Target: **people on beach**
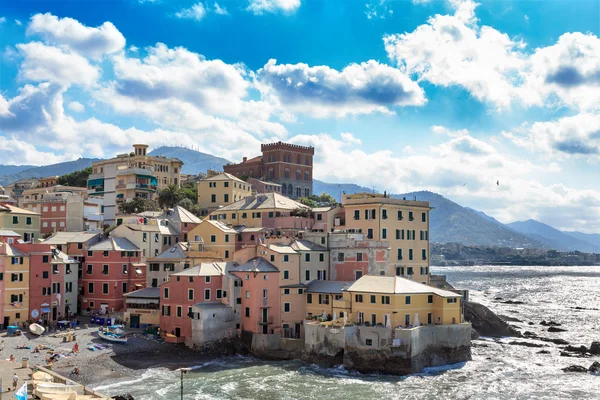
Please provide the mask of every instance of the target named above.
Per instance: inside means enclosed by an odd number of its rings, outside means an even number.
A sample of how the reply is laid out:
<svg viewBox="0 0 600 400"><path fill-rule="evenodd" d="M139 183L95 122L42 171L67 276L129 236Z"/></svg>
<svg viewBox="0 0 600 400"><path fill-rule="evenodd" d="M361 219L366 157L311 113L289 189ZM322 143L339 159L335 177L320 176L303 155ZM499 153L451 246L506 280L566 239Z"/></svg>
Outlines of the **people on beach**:
<svg viewBox="0 0 600 400"><path fill-rule="evenodd" d="M15 362L15 359L13 355L11 353L9 360L9 362Z"/></svg>
<svg viewBox="0 0 600 400"><path fill-rule="evenodd" d="M40 346L37 346L35 347L33 352L35 353L39 353L40 352L39 347Z"/></svg>
<svg viewBox="0 0 600 400"><path fill-rule="evenodd" d="M75 353L79 353L79 348L78 343L75 343L73 347L73 348L72 352Z"/></svg>
<svg viewBox="0 0 600 400"><path fill-rule="evenodd" d="M17 374L15 373L13 377L13 390L17 390L16 389L18 382L19 378Z"/></svg>
<svg viewBox="0 0 600 400"><path fill-rule="evenodd" d="M71 373L77 375L81 374L80 373L80 372L79 368L75 367L72 371Z"/></svg>

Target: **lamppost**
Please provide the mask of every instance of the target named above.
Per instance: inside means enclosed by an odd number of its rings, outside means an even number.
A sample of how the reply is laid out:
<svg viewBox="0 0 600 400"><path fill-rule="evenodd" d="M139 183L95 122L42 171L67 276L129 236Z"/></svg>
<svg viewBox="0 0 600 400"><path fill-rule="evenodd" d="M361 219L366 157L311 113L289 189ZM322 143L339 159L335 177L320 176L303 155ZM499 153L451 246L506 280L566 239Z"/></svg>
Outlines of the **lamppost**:
<svg viewBox="0 0 600 400"><path fill-rule="evenodd" d="M179 370L181 374L180 377L181 381L180 382L180 386L181 400L183 400L183 375L192 369L190 368L180 368Z"/></svg>

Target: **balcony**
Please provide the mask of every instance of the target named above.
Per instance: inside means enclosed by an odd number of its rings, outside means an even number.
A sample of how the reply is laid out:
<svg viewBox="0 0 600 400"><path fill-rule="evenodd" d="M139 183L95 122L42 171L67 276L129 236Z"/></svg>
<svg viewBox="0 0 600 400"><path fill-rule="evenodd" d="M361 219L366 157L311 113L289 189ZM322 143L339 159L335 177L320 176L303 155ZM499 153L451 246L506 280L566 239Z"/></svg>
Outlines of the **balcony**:
<svg viewBox="0 0 600 400"><path fill-rule="evenodd" d="M263 320L258 322L259 325L269 325L274 323L274 317L272 316L268 316L266 322L263 318Z"/></svg>
<svg viewBox="0 0 600 400"><path fill-rule="evenodd" d="M102 186L98 187L88 188L87 193L89 195L99 195L104 193L104 186Z"/></svg>
<svg viewBox="0 0 600 400"><path fill-rule="evenodd" d="M333 308L346 309L350 309L350 302L345 300L333 300L332 304Z"/></svg>

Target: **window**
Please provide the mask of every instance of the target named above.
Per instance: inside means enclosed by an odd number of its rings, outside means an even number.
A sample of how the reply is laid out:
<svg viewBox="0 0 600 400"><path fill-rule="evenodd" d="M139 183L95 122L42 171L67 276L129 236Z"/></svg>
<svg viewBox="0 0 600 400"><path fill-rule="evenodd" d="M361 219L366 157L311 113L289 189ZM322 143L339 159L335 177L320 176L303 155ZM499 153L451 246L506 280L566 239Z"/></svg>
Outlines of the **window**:
<svg viewBox="0 0 600 400"><path fill-rule="evenodd" d="M49 259L49 256L47 255L43 255L42 258L43 263L48 263Z"/></svg>
<svg viewBox="0 0 600 400"><path fill-rule="evenodd" d="M447 303L457 303L457 298L448 298L447 301Z"/></svg>
<svg viewBox="0 0 600 400"><path fill-rule="evenodd" d="M410 326L410 314L405 314L405 326Z"/></svg>
<svg viewBox="0 0 600 400"><path fill-rule="evenodd" d="M211 197L211 201L212 203L216 203L216 194L212 194Z"/></svg>
<svg viewBox="0 0 600 400"><path fill-rule="evenodd" d="M410 305L411 303L411 296L405 296L405 303L406 305Z"/></svg>
<svg viewBox="0 0 600 400"><path fill-rule="evenodd" d="M355 210L354 213L354 220L359 220L360 218L360 210Z"/></svg>
<svg viewBox="0 0 600 400"><path fill-rule="evenodd" d="M225 250L225 258L229 258L230 253L229 250Z"/></svg>
<svg viewBox="0 0 600 400"><path fill-rule="evenodd" d="M284 311L285 313L289 313L291 308L290 305L290 303L284 303Z"/></svg>
<svg viewBox="0 0 600 400"><path fill-rule="evenodd" d="M245 309L245 317L250 317L250 309L251 308L247 307Z"/></svg>
<svg viewBox="0 0 600 400"><path fill-rule="evenodd" d="M428 295L428 304L433 304L433 295Z"/></svg>
<svg viewBox="0 0 600 400"><path fill-rule="evenodd" d="M396 267L396 275L399 276L403 276L405 272L405 268L403 267Z"/></svg>
<svg viewBox="0 0 600 400"><path fill-rule="evenodd" d="M88 257L92 257L93 255L93 251L88 251L87 253Z"/></svg>
<svg viewBox="0 0 600 400"><path fill-rule="evenodd" d="M229 235L227 234L225 235L224 236L226 244L227 243L229 242Z"/></svg>
<svg viewBox="0 0 600 400"><path fill-rule="evenodd" d="M109 271L108 273L108 265L103 265L102 274L104 275L108 275Z"/></svg>
<svg viewBox="0 0 600 400"><path fill-rule="evenodd" d="M422 260L426 260L427 258L426 249L422 249Z"/></svg>
<svg viewBox="0 0 600 400"><path fill-rule="evenodd" d="M398 260L402 260L403 258L402 249L399 248L397 251L397 258Z"/></svg>
<svg viewBox="0 0 600 400"><path fill-rule="evenodd" d="M224 182L224 187L229 187L229 182Z"/></svg>
<svg viewBox="0 0 600 400"><path fill-rule="evenodd" d="M323 215L319 213L318 215L317 213L317 220L320 221L321 221L323 216L321 216Z"/></svg>
<svg viewBox="0 0 600 400"><path fill-rule="evenodd" d="M371 314L371 323L374 327L377 323L377 315L375 314Z"/></svg>
<svg viewBox="0 0 600 400"><path fill-rule="evenodd" d="M359 262L363 261L363 253L357 253L356 258L357 262Z"/></svg>
<svg viewBox="0 0 600 400"><path fill-rule="evenodd" d="M319 304L329 305L329 295L325 294L319 294Z"/></svg>
<svg viewBox="0 0 600 400"><path fill-rule="evenodd" d="M317 280L326 280L326 270L318 270L317 273Z"/></svg>
<svg viewBox="0 0 600 400"><path fill-rule="evenodd" d="M123 264L122 267L122 273L124 274L128 274L128 266L127 264Z"/></svg>
<svg viewBox="0 0 600 400"><path fill-rule="evenodd" d="M414 221L413 212L411 211L409 211L409 221Z"/></svg>
<svg viewBox="0 0 600 400"><path fill-rule="evenodd" d="M194 290L192 289L188 289L188 300L194 300Z"/></svg>
<svg viewBox="0 0 600 400"><path fill-rule="evenodd" d="M367 238L369 239L373 239L373 229L371 228L368 229Z"/></svg>
<svg viewBox="0 0 600 400"><path fill-rule="evenodd" d="M310 294L307 294L307 304L312 304L312 294L308 293Z"/></svg>
<svg viewBox="0 0 600 400"><path fill-rule="evenodd" d="M64 221L60 221L59 225L60 227L64 227L65 226L65 222Z"/></svg>
<svg viewBox="0 0 600 400"><path fill-rule="evenodd" d="M387 230L388 229L384 228L382 230L382 239L387 239Z"/></svg>
<svg viewBox="0 0 600 400"><path fill-rule="evenodd" d="M409 249L409 260L413 260L413 249Z"/></svg>
<svg viewBox="0 0 600 400"><path fill-rule="evenodd" d="M182 316L182 306L177 306L176 309L176 317L181 318Z"/></svg>
<svg viewBox="0 0 600 400"><path fill-rule="evenodd" d="M88 294L93 294L94 292L94 283L90 283L92 282L88 283Z"/></svg>
<svg viewBox="0 0 600 400"><path fill-rule="evenodd" d="M268 280L268 275L266 274L264 275L263 276L263 280Z"/></svg>
<svg viewBox="0 0 600 400"><path fill-rule="evenodd" d="M47 271L43 271L42 274L43 279L48 279L49 277L49 272Z"/></svg>
<svg viewBox="0 0 600 400"><path fill-rule="evenodd" d="M210 237L210 241L211 243L215 243L216 241L216 235L211 235Z"/></svg>
<svg viewBox="0 0 600 400"><path fill-rule="evenodd" d="M210 300L211 296L210 293L210 289L205 289L204 292L204 299L206 300Z"/></svg>
<svg viewBox="0 0 600 400"><path fill-rule="evenodd" d="M304 293L304 289L298 289L298 292L296 292L300 295Z"/></svg>
<svg viewBox="0 0 600 400"><path fill-rule="evenodd" d="M216 298L218 299L222 299L220 298L225 297L224 294L224 293L221 289L217 289L216 292Z"/></svg>
<svg viewBox="0 0 600 400"><path fill-rule="evenodd" d="M143 234L143 242L147 242L147 234L145 231Z"/></svg>
<svg viewBox="0 0 600 400"><path fill-rule="evenodd" d="M127 282L123 282L122 285L122 291L123 293L127 293L128 291L128 287Z"/></svg>
<svg viewBox="0 0 600 400"><path fill-rule="evenodd" d="M283 259L284 263L288 263L289 261L289 255L284 255Z"/></svg>
<svg viewBox="0 0 600 400"><path fill-rule="evenodd" d="M169 288L164 288L163 293L164 291L164 299L168 299L169 297Z"/></svg>
<svg viewBox="0 0 600 400"><path fill-rule="evenodd" d="M92 274L93 270L93 268L92 264L87 264L87 266L86 273L88 274Z"/></svg>
<svg viewBox="0 0 600 400"><path fill-rule="evenodd" d="M382 209L382 219L386 219L388 218L387 214L387 210L386 209Z"/></svg>
<svg viewBox="0 0 600 400"><path fill-rule="evenodd" d="M305 273L305 279L306 281L310 281L310 270L306 270Z"/></svg>
<svg viewBox="0 0 600 400"><path fill-rule="evenodd" d="M428 324L432 324L433 322L433 318L432 313L428 313L428 317L427 322Z"/></svg>
<svg viewBox="0 0 600 400"><path fill-rule="evenodd" d="M288 270L284 270L283 278L284 280L288 280L289 278L289 272Z"/></svg>
<svg viewBox="0 0 600 400"><path fill-rule="evenodd" d="M32 218L30 217L26 217L26 225L31 225L32 223Z"/></svg>
<svg viewBox="0 0 600 400"><path fill-rule="evenodd" d="M337 256L337 260L343 262L345 257L344 253L343 252L339 252Z"/></svg>
<svg viewBox="0 0 600 400"><path fill-rule="evenodd" d="M43 227L47 227L48 225L48 224L45 220L42 224Z"/></svg>
<svg viewBox="0 0 600 400"><path fill-rule="evenodd" d="M224 194L224 202L229 202L229 194Z"/></svg>
<svg viewBox="0 0 600 400"><path fill-rule="evenodd" d="M20 223L17 221L19 221L18 216L13 216L12 221L12 223L16 225L16 224Z"/></svg>
<svg viewBox="0 0 600 400"><path fill-rule="evenodd" d="M209 283L211 282L211 278L210 276L206 276L205 279L205 283Z"/></svg>
<svg viewBox="0 0 600 400"><path fill-rule="evenodd" d="M370 346L372 346L372 339L368 338L366 339L365 340L365 345Z"/></svg>
<svg viewBox="0 0 600 400"><path fill-rule="evenodd" d="M109 284L107 283L103 283L103 294L108 294L109 292Z"/></svg>
<svg viewBox="0 0 600 400"><path fill-rule="evenodd" d="M426 222L427 220L427 215L424 211L422 214L422 222Z"/></svg>
<svg viewBox="0 0 600 400"><path fill-rule="evenodd" d="M370 303L372 304L376 304L376 297L375 295L371 295L370 298Z"/></svg>
<svg viewBox="0 0 600 400"><path fill-rule="evenodd" d="M382 296L382 304L387 305L391 304L390 303L390 296Z"/></svg>
<svg viewBox="0 0 600 400"><path fill-rule="evenodd" d="M356 280L360 279L363 275L363 271L359 270L355 271L355 280Z"/></svg>
<svg viewBox="0 0 600 400"><path fill-rule="evenodd" d="M355 295L355 302L360 303L364 302L363 301L363 296L362 294L359 294Z"/></svg>
<svg viewBox="0 0 600 400"><path fill-rule="evenodd" d="M413 275L414 273L413 267L407 267L407 275Z"/></svg>
<svg viewBox="0 0 600 400"><path fill-rule="evenodd" d="M164 316L170 316L170 306L166 305L163 305L162 314Z"/></svg>

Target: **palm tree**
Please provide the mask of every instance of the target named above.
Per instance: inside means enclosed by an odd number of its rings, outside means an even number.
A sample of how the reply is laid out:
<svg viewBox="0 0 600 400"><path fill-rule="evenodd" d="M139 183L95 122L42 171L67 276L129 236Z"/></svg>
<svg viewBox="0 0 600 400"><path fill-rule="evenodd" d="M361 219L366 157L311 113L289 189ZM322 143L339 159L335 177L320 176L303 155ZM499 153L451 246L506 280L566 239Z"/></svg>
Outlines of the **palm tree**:
<svg viewBox="0 0 600 400"><path fill-rule="evenodd" d="M159 206L163 208L172 208L181 200L183 196L180 189L175 186L176 185L170 184L167 188L160 190L158 198Z"/></svg>

